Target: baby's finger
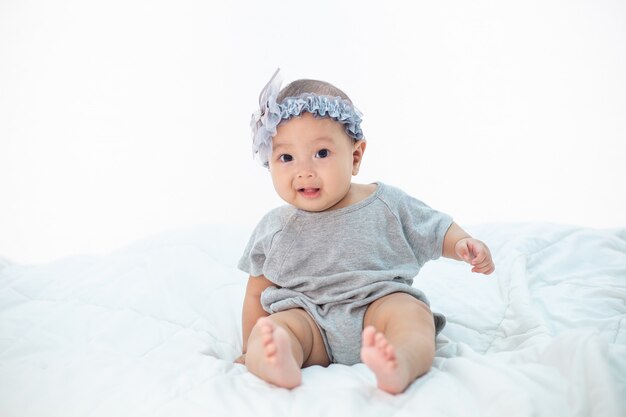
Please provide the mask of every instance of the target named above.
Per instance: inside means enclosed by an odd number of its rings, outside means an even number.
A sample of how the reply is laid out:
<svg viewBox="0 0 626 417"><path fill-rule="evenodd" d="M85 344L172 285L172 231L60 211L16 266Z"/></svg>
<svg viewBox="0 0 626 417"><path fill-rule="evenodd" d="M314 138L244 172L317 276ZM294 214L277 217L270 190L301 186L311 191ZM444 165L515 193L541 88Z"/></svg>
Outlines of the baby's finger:
<svg viewBox="0 0 626 417"><path fill-rule="evenodd" d="M472 265L477 266L486 262L487 260L487 254L483 252L479 252L471 262Z"/></svg>
<svg viewBox="0 0 626 417"><path fill-rule="evenodd" d="M485 266L479 266L472 268L472 272L478 273L482 273L488 275L492 273L495 269L494 264L490 262L485 264L483 265Z"/></svg>
<svg viewBox="0 0 626 417"><path fill-rule="evenodd" d="M484 273L490 269L493 264L492 262L487 262L482 264L481 264L474 267L473 270L475 270L475 272L482 273Z"/></svg>
<svg viewBox="0 0 626 417"><path fill-rule="evenodd" d="M478 268L482 268L493 263L491 257L485 256L479 262L473 263L471 264L474 266Z"/></svg>
<svg viewBox="0 0 626 417"><path fill-rule="evenodd" d="M486 271L482 272L483 274L488 275L489 275L495 271L495 265L491 264L487 269Z"/></svg>

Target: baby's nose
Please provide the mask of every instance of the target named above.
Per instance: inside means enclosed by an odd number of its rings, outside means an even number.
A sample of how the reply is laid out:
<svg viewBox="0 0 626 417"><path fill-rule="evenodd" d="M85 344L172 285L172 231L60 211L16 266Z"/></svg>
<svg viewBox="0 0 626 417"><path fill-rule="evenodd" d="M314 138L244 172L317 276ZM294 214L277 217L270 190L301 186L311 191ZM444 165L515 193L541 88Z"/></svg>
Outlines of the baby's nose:
<svg viewBox="0 0 626 417"><path fill-rule="evenodd" d="M306 178L312 178L316 176L315 172L314 165L312 161L304 160L299 160L296 167L297 177L301 179Z"/></svg>
<svg viewBox="0 0 626 417"><path fill-rule="evenodd" d="M311 178L315 177L315 173L313 170L309 169L303 169L305 170L301 170L298 174L298 178Z"/></svg>

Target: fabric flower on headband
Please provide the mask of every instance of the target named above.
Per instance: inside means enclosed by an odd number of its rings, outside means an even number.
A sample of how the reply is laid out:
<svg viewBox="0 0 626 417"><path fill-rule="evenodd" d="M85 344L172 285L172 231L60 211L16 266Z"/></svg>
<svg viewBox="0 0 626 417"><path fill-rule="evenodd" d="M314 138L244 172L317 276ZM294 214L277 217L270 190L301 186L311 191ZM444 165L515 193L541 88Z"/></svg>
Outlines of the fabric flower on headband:
<svg viewBox="0 0 626 417"><path fill-rule="evenodd" d="M260 163L266 167L270 166L268 161L272 150L272 139L276 132L277 126L283 121L300 115L304 112L308 112L319 118L329 117L338 122L344 124L346 133L351 137L357 140L363 140L363 133L360 127L362 119L362 113L347 100L340 97L323 96L310 93L305 93L295 97L287 97L280 103L276 102L282 83L279 73L281 69L277 69L273 76L263 89L259 97L259 109L252 116L251 125L253 142L252 146L253 156L258 157Z"/></svg>

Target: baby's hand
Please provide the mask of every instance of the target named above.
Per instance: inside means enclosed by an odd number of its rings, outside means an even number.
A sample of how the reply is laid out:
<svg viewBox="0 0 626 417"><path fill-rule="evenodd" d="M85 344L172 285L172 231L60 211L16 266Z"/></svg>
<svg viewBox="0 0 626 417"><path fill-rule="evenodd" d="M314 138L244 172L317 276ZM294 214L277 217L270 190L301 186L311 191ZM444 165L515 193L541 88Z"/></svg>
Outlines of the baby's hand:
<svg viewBox="0 0 626 417"><path fill-rule="evenodd" d="M472 272L478 273L482 273L486 275L491 274L495 269L491 254L487 246L483 242L473 238L463 238L458 241L455 246L455 251L458 256L466 262L473 266Z"/></svg>
<svg viewBox="0 0 626 417"><path fill-rule="evenodd" d="M244 353L234 360L234 363L245 364L245 358L246 354Z"/></svg>

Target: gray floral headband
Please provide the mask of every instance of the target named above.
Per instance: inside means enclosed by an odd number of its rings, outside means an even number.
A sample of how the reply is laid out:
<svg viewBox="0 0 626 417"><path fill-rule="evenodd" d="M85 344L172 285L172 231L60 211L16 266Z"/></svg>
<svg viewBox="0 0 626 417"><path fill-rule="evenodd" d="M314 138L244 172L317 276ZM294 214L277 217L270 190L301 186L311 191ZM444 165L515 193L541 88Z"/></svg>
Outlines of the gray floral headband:
<svg viewBox="0 0 626 417"><path fill-rule="evenodd" d="M308 112L319 118L328 117L345 125L345 131L351 137L357 140L363 140L363 133L360 127L362 119L362 113L347 100L337 97L318 95L311 93L304 93L296 97L288 97L278 104L276 100L280 91L282 81L279 74L280 67L260 93L259 100L259 109L252 116L251 125L253 141L253 156L258 157L259 161L263 166L268 167L268 162L272 149L272 139L276 132L277 126L283 121L299 115L304 112Z"/></svg>

